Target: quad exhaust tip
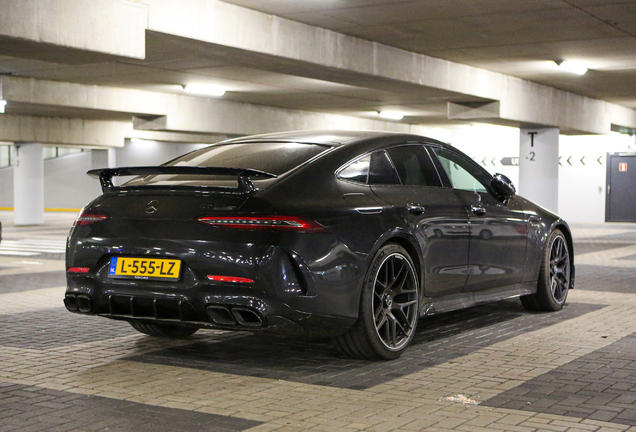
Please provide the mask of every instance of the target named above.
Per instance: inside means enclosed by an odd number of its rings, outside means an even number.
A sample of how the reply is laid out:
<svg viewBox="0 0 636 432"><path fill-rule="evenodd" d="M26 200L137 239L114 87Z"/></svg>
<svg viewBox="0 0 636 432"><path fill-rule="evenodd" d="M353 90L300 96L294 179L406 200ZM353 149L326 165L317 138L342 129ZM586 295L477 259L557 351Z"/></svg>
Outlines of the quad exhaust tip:
<svg viewBox="0 0 636 432"><path fill-rule="evenodd" d="M80 294L66 294L64 301L64 303L67 309L72 312L89 313L92 311L92 299L88 295Z"/></svg>
<svg viewBox="0 0 636 432"><path fill-rule="evenodd" d="M261 327L265 324L263 318L256 312L251 309L242 307L230 307L213 305L207 307L207 311L208 315L213 322L218 325L229 326L237 325L247 327Z"/></svg>

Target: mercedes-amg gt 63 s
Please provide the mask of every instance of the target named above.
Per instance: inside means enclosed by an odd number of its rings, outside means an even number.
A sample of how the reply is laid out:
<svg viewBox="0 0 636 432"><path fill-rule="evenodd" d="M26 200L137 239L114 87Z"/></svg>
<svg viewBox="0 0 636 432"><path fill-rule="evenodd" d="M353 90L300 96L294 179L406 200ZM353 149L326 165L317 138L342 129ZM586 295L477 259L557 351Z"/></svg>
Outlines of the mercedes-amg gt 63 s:
<svg viewBox="0 0 636 432"><path fill-rule="evenodd" d="M561 309L574 282L573 247L569 226L553 213L517 195L509 179L497 173L493 176L454 147L422 136L378 132L316 131L262 135L229 140L184 155L160 166L99 169L88 174L99 179L104 193L83 208L69 235L66 260L68 287L64 301L69 311L127 321L138 331L157 337L187 337L201 328L233 329L322 338L330 337L341 354L358 358L391 359L398 357L412 341L419 319L434 314L517 296L529 310L554 311ZM136 176L124 184L112 183L116 176Z"/></svg>

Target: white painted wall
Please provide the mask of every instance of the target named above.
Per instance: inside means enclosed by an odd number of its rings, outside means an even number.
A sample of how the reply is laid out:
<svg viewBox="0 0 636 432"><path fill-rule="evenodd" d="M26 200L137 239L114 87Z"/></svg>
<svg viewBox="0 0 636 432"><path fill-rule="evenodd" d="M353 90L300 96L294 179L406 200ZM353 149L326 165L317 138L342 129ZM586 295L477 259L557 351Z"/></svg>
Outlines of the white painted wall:
<svg viewBox="0 0 636 432"><path fill-rule="evenodd" d="M179 144L144 140L138 143L132 143L127 140L125 147L112 150L96 150L68 155L44 161L44 208L80 208L102 193L98 180L89 178L85 173L90 169L107 167L113 162L118 166L150 166L160 164L190 151L210 145L208 144ZM0 168L0 207L14 207L13 179L14 173L14 167Z"/></svg>
<svg viewBox="0 0 636 432"><path fill-rule="evenodd" d="M101 189L97 180L90 179L85 173L94 167L93 162L96 158L98 164L106 150L95 150L86 152L72 154L44 161L44 208L69 208L74 209L81 208L100 194Z"/></svg>
<svg viewBox="0 0 636 432"><path fill-rule="evenodd" d="M44 208L80 208L97 196L101 191L98 181L89 179L85 172L93 168L92 160L96 156L89 152L71 154L53 159L44 160ZM13 191L14 175L14 167L0 168L0 207L14 207ZM100 154L100 150L94 153Z"/></svg>
<svg viewBox="0 0 636 432"><path fill-rule="evenodd" d="M636 139L624 134L612 133L608 135L569 136L559 135L559 152L560 160L558 186L559 190L558 203L558 212L568 223L605 223L606 154L616 152L636 152ZM492 125L479 125L450 128L450 143L470 156L492 173L498 172L508 176L517 187L519 183L519 166L502 166L500 161L503 156L519 157L519 129ZM584 155L584 166L580 161ZM601 156L602 166L597 160ZM571 165L567 163L569 157Z"/></svg>
<svg viewBox="0 0 636 432"><path fill-rule="evenodd" d="M561 165L559 169L559 215L571 223L603 223L605 219L606 169L606 154L617 152L635 152L634 138L624 134L612 133L608 135L568 136L560 136L560 146ZM599 156L602 166L598 161Z"/></svg>
<svg viewBox="0 0 636 432"><path fill-rule="evenodd" d="M141 140L133 142L127 139L124 146L116 149L115 163L117 167L138 166L155 166L161 164L188 152L211 145L209 144L192 144L170 143L148 140Z"/></svg>
<svg viewBox="0 0 636 432"><path fill-rule="evenodd" d="M510 178L515 185L519 185L519 171L518 166L505 166L501 164L501 158L506 157L519 158L519 129L510 127L481 124L476 124L471 126L463 126L452 128L450 143L457 148L470 156L492 174L500 173Z"/></svg>

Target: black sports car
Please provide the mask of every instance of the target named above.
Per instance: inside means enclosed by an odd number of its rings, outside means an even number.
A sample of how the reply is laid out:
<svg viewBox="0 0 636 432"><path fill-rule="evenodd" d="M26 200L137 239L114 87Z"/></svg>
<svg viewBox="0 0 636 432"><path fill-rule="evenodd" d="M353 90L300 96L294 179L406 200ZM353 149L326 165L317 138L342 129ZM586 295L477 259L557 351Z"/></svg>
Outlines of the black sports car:
<svg viewBox="0 0 636 432"><path fill-rule="evenodd" d="M159 166L92 170L88 173L100 179L104 193L83 209L68 237L66 306L69 311L128 321L136 330L153 336L186 337L203 327L270 332L313 337L331 337L337 350L352 357L389 359L398 357L412 340L419 317L517 296L528 309L552 311L561 309L574 282L572 238L567 224L558 216L516 195L513 184L502 174L491 175L455 148L422 136L376 132L325 131L270 134L229 140L187 154ZM119 187L111 182L114 176L137 176Z"/></svg>

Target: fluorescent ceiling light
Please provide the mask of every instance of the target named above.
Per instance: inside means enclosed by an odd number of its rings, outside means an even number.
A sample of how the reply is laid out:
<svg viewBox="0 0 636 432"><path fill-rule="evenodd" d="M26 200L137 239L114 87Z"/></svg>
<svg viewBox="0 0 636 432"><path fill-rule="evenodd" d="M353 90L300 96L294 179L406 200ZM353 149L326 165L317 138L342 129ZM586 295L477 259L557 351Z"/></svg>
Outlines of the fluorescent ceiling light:
<svg viewBox="0 0 636 432"><path fill-rule="evenodd" d="M223 96L227 90L219 86L206 84L191 84L183 87L185 92L202 95L213 96Z"/></svg>
<svg viewBox="0 0 636 432"><path fill-rule="evenodd" d="M5 107L7 103L8 102L4 100L0 100L0 113L4 113L5 111Z"/></svg>
<svg viewBox="0 0 636 432"><path fill-rule="evenodd" d="M137 138L131 138L130 141L132 143L141 143L145 141L145 140Z"/></svg>
<svg viewBox="0 0 636 432"><path fill-rule="evenodd" d="M381 118L396 120L400 120L404 118L404 114L399 112L393 111L379 111L378 114Z"/></svg>
<svg viewBox="0 0 636 432"><path fill-rule="evenodd" d="M587 71L588 69L581 65L576 63L565 61L555 61L555 62L561 70L571 73L579 75L584 75Z"/></svg>

